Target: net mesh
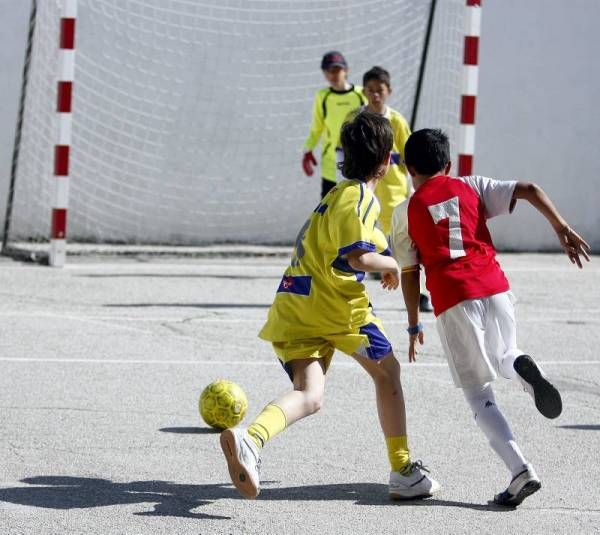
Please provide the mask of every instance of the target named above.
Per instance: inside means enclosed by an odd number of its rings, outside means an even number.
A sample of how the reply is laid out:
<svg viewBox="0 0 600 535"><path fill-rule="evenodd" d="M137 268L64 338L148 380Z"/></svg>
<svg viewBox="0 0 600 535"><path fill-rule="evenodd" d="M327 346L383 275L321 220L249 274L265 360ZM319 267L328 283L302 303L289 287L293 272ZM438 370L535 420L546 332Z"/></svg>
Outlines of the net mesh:
<svg viewBox="0 0 600 535"><path fill-rule="evenodd" d="M301 150L309 129L312 100L317 89L325 85L320 68L321 54L330 49L342 50L350 65L349 80L359 84L364 71L377 64L391 71L393 92L388 103L410 120L429 9L426 1L216 0L78 0L68 231L68 240L113 243L162 243L190 245L212 243L291 243L307 212L317 203L320 191L319 174L306 178L300 169ZM26 103L11 230L11 240L46 240L49 234L50 210L53 197L53 147L58 138L56 94L60 0L39 2ZM446 0L438 5L416 127L432 126L444 128L453 140L457 139L460 96L464 0Z"/></svg>

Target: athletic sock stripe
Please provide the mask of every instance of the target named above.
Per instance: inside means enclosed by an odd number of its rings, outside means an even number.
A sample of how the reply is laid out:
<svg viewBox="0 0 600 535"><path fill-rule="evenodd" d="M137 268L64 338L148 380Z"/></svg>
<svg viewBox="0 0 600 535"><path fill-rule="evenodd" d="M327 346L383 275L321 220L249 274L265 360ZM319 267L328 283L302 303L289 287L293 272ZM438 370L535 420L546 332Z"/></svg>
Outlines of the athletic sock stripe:
<svg viewBox="0 0 600 535"><path fill-rule="evenodd" d="M260 440L264 447L265 442L270 439L270 434L265 426L259 423L254 423L254 426L259 427L261 428L264 434L265 437L266 435L266 440L264 440L262 436L258 433L256 432L251 434Z"/></svg>

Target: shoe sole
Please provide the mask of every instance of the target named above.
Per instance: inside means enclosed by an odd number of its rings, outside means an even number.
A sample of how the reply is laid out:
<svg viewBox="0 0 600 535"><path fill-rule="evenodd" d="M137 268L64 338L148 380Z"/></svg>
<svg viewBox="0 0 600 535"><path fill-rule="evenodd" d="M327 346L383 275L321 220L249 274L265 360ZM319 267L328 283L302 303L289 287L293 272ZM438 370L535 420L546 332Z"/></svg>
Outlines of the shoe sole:
<svg viewBox="0 0 600 535"><path fill-rule="evenodd" d="M511 499L505 502L497 501L495 497L493 502L497 505L512 507L515 507L519 505L528 497L536 492L541 489L541 482L537 480L533 480L535 481L530 481L524 485L518 493Z"/></svg>
<svg viewBox="0 0 600 535"><path fill-rule="evenodd" d="M434 495L431 493L427 493L408 496L389 493L389 499L393 501L403 501L420 500L430 498Z"/></svg>
<svg viewBox="0 0 600 535"><path fill-rule="evenodd" d="M562 400L559 392L547 379L543 377L539 369L531 357L527 355L522 355L517 358L514 363L514 367L519 376L532 386L534 394L534 398L536 407L541 414L547 418L552 419L556 418L562 413Z"/></svg>
<svg viewBox="0 0 600 535"><path fill-rule="evenodd" d="M226 459L231 480L236 489L246 498L253 499L257 497L261 490L252 483L252 480L247 471L239 461L239 453L236 444L234 433L229 430L224 430L220 436L220 444Z"/></svg>
<svg viewBox="0 0 600 535"><path fill-rule="evenodd" d="M416 500L429 498L441 490L441 486L437 486L435 490L429 492L425 492L421 493L408 495L406 494L396 493L392 491L389 491L388 495L391 500L397 501Z"/></svg>

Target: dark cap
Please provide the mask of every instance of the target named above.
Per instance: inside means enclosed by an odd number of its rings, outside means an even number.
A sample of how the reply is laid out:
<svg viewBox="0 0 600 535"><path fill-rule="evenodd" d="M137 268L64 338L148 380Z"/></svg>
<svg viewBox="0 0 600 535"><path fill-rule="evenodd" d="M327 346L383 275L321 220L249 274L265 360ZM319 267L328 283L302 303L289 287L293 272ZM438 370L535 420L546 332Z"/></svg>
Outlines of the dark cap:
<svg viewBox="0 0 600 535"><path fill-rule="evenodd" d="M321 69L326 70L333 67L340 67L346 69L348 68L347 63L344 57L340 52L336 51L331 51L326 53L323 57L321 64Z"/></svg>

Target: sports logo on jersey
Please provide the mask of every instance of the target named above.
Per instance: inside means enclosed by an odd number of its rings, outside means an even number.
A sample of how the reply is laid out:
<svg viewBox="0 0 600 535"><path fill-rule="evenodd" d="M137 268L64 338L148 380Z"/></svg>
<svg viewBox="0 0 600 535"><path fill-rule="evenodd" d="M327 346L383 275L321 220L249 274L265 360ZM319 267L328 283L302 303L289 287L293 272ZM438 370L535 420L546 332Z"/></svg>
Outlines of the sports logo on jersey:
<svg viewBox="0 0 600 535"><path fill-rule="evenodd" d="M312 276L296 276L284 275L277 291L279 293L290 293L307 296L310 295Z"/></svg>

